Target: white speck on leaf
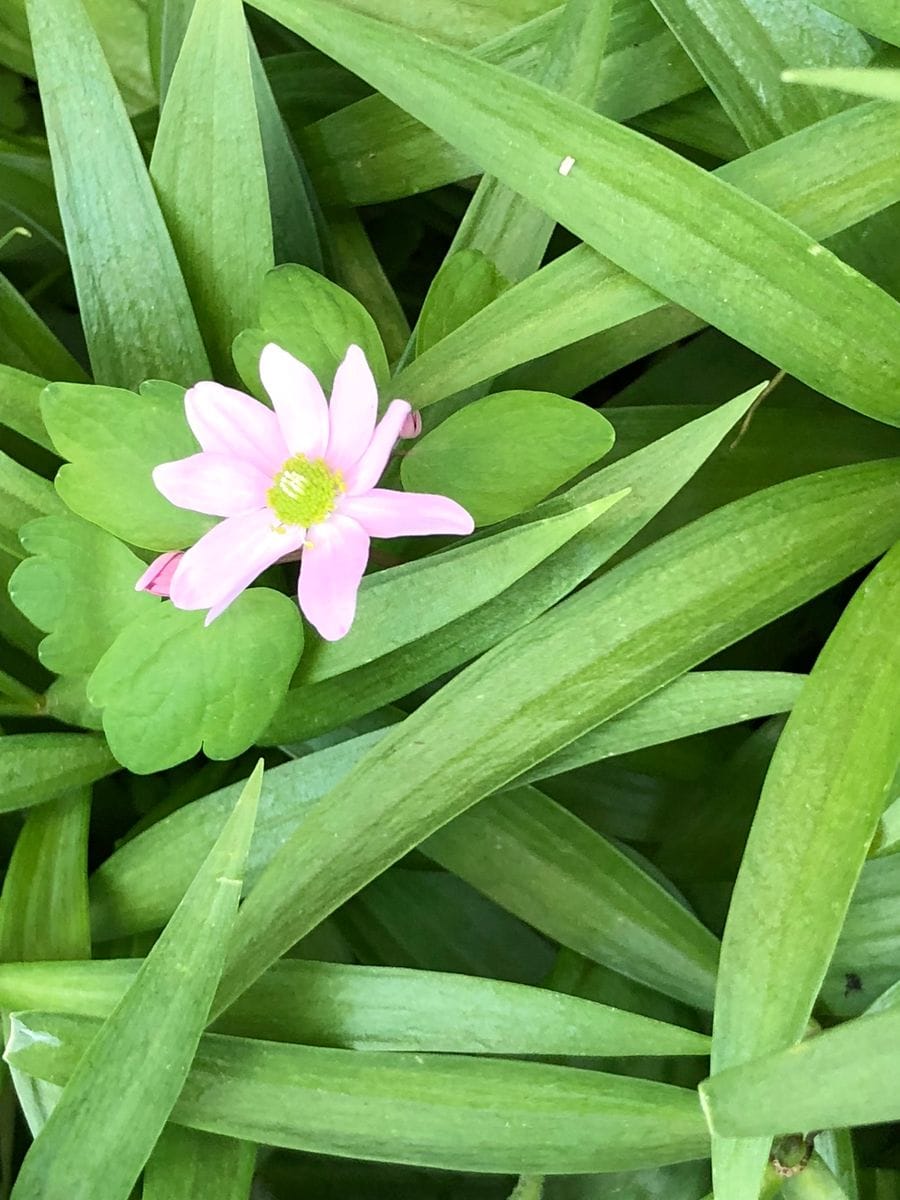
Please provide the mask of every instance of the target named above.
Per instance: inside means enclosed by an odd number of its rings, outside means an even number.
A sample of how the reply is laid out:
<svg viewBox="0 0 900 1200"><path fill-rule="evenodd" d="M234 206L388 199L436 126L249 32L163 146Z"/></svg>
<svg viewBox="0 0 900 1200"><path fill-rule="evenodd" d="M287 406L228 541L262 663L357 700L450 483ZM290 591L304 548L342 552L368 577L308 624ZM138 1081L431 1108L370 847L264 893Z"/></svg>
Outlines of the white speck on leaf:
<svg viewBox="0 0 900 1200"><path fill-rule="evenodd" d="M568 154L561 162L559 166L558 171L561 176L568 176L575 164L575 158Z"/></svg>

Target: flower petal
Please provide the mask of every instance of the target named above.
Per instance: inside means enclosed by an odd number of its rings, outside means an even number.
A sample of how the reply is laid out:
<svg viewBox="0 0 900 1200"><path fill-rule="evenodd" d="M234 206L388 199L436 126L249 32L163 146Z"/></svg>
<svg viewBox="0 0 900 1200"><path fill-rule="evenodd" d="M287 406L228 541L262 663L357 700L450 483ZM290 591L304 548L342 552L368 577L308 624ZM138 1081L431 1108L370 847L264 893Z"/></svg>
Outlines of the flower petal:
<svg viewBox="0 0 900 1200"><path fill-rule="evenodd" d="M356 345L351 345L336 372L330 400L330 433L325 462L333 469L346 472L357 463L371 441L376 422L378 401L376 384L362 349Z"/></svg>
<svg viewBox="0 0 900 1200"><path fill-rule="evenodd" d="M227 518L207 533L192 547L186 551L173 577L170 588L170 599L177 608L191 610L209 608L206 625L217 616L263 571L284 555L300 548L306 533L301 527L291 526L282 533L276 532L277 521L270 510L266 508Z"/></svg>
<svg viewBox="0 0 900 1200"><path fill-rule="evenodd" d="M263 507L266 503L266 494L272 479L248 461L224 454L203 452L184 459L162 464L153 469L152 475L155 486L171 503L179 507L206 514L227 517Z"/></svg>
<svg viewBox="0 0 900 1200"><path fill-rule="evenodd" d="M357 521L370 536L382 538L436 534L471 534L474 528L474 521L468 512L454 500L440 495L408 492L377 488L361 495L348 496L341 501L340 512Z"/></svg>
<svg viewBox="0 0 900 1200"><path fill-rule="evenodd" d="M185 396L185 411L188 424L203 450L245 459L272 477L289 455L275 413L255 399L241 392L214 382L201 382L188 390Z"/></svg>
<svg viewBox="0 0 900 1200"><path fill-rule="evenodd" d="M420 412L412 410L405 420L400 432L401 439L415 439L422 433L422 418Z"/></svg>
<svg viewBox="0 0 900 1200"><path fill-rule="evenodd" d="M311 370L292 355L273 343L269 343L262 349L259 365L260 379L273 404L289 454L302 454L311 459L321 458L326 452L329 434L328 406L320 384Z"/></svg>
<svg viewBox="0 0 900 1200"><path fill-rule="evenodd" d="M302 612L323 638L330 641L338 640L348 632L355 616L357 591L367 563L370 539L360 525L347 517L335 514L322 523L310 528L308 535L309 541L303 550L298 587L298 596Z"/></svg>
<svg viewBox="0 0 900 1200"><path fill-rule="evenodd" d="M368 446L356 465L347 473L345 481L348 493L354 495L370 490L378 481L384 471L393 448L400 434L402 428L411 410L411 406L404 400L393 400L375 430Z"/></svg>
<svg viewBox="0 0 900 1200"><path fill-rule="evenodd" d="M171 580L183 555L183 551L170 551L162 554L155 558L145 571L135 583L135 591L145 591L155 596L168 597Z"/></svg>

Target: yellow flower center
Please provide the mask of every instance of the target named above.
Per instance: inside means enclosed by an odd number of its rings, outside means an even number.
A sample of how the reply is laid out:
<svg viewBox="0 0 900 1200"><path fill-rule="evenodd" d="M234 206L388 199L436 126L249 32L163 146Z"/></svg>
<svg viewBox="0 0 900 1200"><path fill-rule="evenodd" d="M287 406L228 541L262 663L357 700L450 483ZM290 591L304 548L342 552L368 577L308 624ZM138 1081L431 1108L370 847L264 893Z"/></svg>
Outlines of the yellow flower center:
<svg viewBox="0 0 900 1200"><path fill-rule="evenodd" d="M272 487L267 490L267 502L283 526L299 526L307 528L322 521L331 513L340 494L346 489L340 472L331 470L322 459L309 460L306 456L298 454L287 460L275 478Z"/></svg>

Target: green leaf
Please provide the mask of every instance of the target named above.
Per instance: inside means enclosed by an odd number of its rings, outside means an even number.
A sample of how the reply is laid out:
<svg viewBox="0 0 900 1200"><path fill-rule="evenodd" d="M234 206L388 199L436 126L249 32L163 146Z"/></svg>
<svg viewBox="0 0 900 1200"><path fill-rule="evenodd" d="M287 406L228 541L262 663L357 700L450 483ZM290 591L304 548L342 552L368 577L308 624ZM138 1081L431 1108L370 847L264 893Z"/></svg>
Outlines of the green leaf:
<svg viewBox="0 0 900 1200"><path fill-rule="evenodd" d="M821 7L866 31L896 46L900 46L900 15L893 6L884 3L880 0L821 0Z"/></svg>
<svg viewBox="0 0 900 1200"><path fill-rule="evenodd" d="M419 441L403 459L401 471L406 490L444 494L458 501L471 513L477 525L497 523L530 508L607 453L614 443L615 431L603 415L585 405L547 392L500 392L464 406Z"/></svg>
<svg viewBox="0 0 900 1200"><path fill-rule="evenodd" d="M148 19L150 39L150 54L158 88L160 107L164 104L174 67L183 44L185 35L194 5L194 0L151 0L148 9Z"/></svg>
<svg viewBox="0 0 900 1200"><path fill-rule="evenodd" d="M138 146L113 79L81 0L27 0L27 11L66 241L94 375L99 382L131 387L152 375L190 383L208 373L205 353L178 263ZM90 155L75 151L92 146Z"/></svg>
<svg viewBox="0 0 900 1200"><path fill-rule="evenodd" d="M821 997L829 1011L844 1016L857 1015L875 1000L879 993L900 978L900 937L896 917L900 887L900 856L889 854L884 857L867 861L859 878L822 988ZM859 982L859 989L849 987L848 979L855 976Z"/></svg>
<svg viewBox="0 0 900 1200"><path fill-rule="evenodd" d="M61 786L44 790L44 797L59 796L53 803L44 804L29 813L19 835L5 878L0 906L0 945L5 963L89 958L91 949L87 875L88 829L90 810L90 792L82 788L63 796L59 792L69 787L90 782L98 776L77 768L73 740L83 735L43 734L30 738L35 744L39 738L45 741L44 756L49 755ZM0 738L0 760L5 775L8 763L6 742L25 743L27 735ZM25 774L35 768L22 755ZM46 779L35 780L38 787L46 785ZM63 765L69 781L61 780ZM64 738L69 741L69 751L62 743ZM91 739L96 751L99 739ZM82 766L87 759L82 750Z"/></svg>
<svg viewBox="0 0 900 1200"><path fill-rule="evenodd" d="M419 865L406 867L398 865L381 874L350 900L333 918L355 959L364 964L460 974L530 985L546 983L555 953L545 938L451 873Z"/></svg>
<svg viewBox="0 0 900 1200"><path fill-rule="evenodd" d="M786 89L780 73L784 66L807 65L842 67L865 66L873 52L865 38L853 27L824 12L808 0L794 0L789 9L759 0L719 0L715 7L698 0L653 0L656 8L679 39L751 149L766 145L823 119L847 106L846 99L826 96L809 89Z"/></svg>
<svg viewBox="0 0 900 1200"><path fill-rule="evenodd" d="M88 701L86 692L88 673L75 676L63 676L55 680L46 691L44 698L47 715L56 720L64 723L98 731L102 729L102 714Z"/></svg>
<svg viewBox="0 0 900 1200"><path fill-rule="evenodd" d="M421 851L557 942L615 970L696 1007L712 1009L718 956L718 940L666 889L606 839L536 789L522 787L485 800L421 843Z"/></svg>
<svg viewBox="0 0 900 1200"><path fill-rule="evenodd" d="M365 227L355 210L331 210L328 215L329 250L336 281L359 300L375 321L389 361L394 363L403 353L411 337L409 322L394 289L377 256Z"/></svg>
<svg viewBox="0 0 900 1200"><path fill-rule="evenodd" d="M156 465L197 453L197 444L186 422L182 390L170 385L145 385L138 394L108 387L53 383L44 393L41 406L45 423L57 451L70 462L62 467L56 478L57 491L69 508L88 521L134 545L157 551L179 549L193 544L214 524L216 519L173 506L157 491L150 474Z"/></svg>
<svg viewBox="0 0 900 1200"><path fill-rule="evenodd" d="M43 803L72 788L88 784L118 771L118 765L102 739L89 734L49 733L11 734L0 738L0 811L9 811Z"/></svg>
<svg viewBox="0 0 900 1200"><path fill-rule="evenodd" d="M272 232L265 164L251 70L248 38L241 0L196 0L166 95L149 169L182 267L214 369L223 376L231 375L231 344L237 333L254 319L265 272L273 265Z"/></svg>
<svg viewBox="0 0 900 1200"><path fill-rule="evenodd" d="M491 175L484 174L454 237L450 253L474 249L484 253L507 280L518 281L537 270L544 256L555 226L553 219ZM592 107L596 95L610 23L613 0L565 0L551 37L546 40L536 78L544 86L578 103Z"/></svg>
<svg viewBox="0 0 900 1200"><path fill-rule="evenodd" d="M312 808L262 874L241 910L219 1004L224 1007L294 942L375 875L452 818L555 751L735 641L809 599L868 562L900 534L900 463L885 462L825 472L784 484L720 509L629 559L499 645L444 686L382 740L320 804Z"/></svg>
<svg viewBox="0 0 900 1200"><path fill-rule="evenodd" d="M0 274L0 356L4 362L23 371L33 372L55 379L87 380L86 373L26 300L4 275Z"/></svg>
<svg viewBox="0 0 900 1200"><path fill-rule="evenodd" d="M298 676L305 685L352 670L404 647L462 617L510 587L625 498L625 491L598 499L580 507L484 539L466 542L441 554L421 559L369 576L360 587L356 619L348 635L336 642L319 642L305 658Z"/></svg>
<svg viewBox="0 0 900 1200"><path fill-rule="evenodd" d="M716 1004L713 1067L716 1072L787 1047L802 1038L900 759L900 727L895 719L900 703L900 548L894 548L875 569L846 610L819 657L792 712L772 760L733 893L724 939ZM755 1198L766 1155L766 1143L713 1143L717 1188L736 1200ZM785 978L784 963L790 958L790 978ZM801 1121L783 1128L810 1128Z"/></svg>
<svg viewBox="0 0 900 1200"><path fill-rule="evenodd" d="M263 587L246 590L211 626L204 626L205 613L180 611L167 602L127 625L100 661L88 683L88 699L103 711L103 726L113 754L128 769L141 775L161 770L193 757L202 748L211 759L232 759L251 746L283 698L302 649L302 629L296 606L288 597Z"/></svg>
<svg viewBox="0 0 900 1200"><path fill-rule="evenodd" d="M0 364L0 423L48 450L52 449L41 414L41 394L48 381Z"/></svg>
<svg viewBox="0 0 900 1200"><path fill-rule="evenodd" d="M423 7L415 0L366 0L365 8L376 15L394 21L401 27L438 41L465 47L475 46L491 38L503 36L521 22L535 18L553 6L553 0L496 0L487 8L477 0L451 0L439 9ZM351 10L361 7L357 0L338 0L340 6Z"/></svg>
<svg viewBox="0 0 900 1200"><path fill-rule="evenodd" d="M262 60L251 37L249 48L251 72L259 121L261 141L266 171L268 196L271 213L274 263L298 263L317 271L323 272L323 257L316 220L315 199L311 192L311 184L301 158L279 109ZM251 296L257 296L260 282L255 279ZM252 320L256 313L255 305L250 311Z"/></svg>
<svg viewBox="0 0 900 1200"><path fill-rule="evenodd" d="M177 1099L194 1056L220 974L241 891L241 876L253 827L262 774L261 762L251 777L227 825L173 917L145 961L133 983L80 1058L51 1117L24 1159L14 1189L15 1200L108 1196L109 1200L126 1200ZM6 1052L15 1060L17 1046L28 1045L33 1036L27 1024L12 1018L12 1031Z"/></svg>
<svg viewBox="0 0 900 1200"><path fill-rule="evenodd" d="M284 265L268 273L263 284L258 328L245 330L234 344L234 361L245 384L257 395L265 395L260 382L258 368L260 352L267 342L276 342L313 370L326 392L330 390L334 375L350 344L357 344L362 348L379 385L387 381L387 364L381 340L373 320L354 297L317 273L303 266Z"/></svg>
<svg viewBox="0 0 900 1200"><path fill-rule="evenodd" d="M61 675L78 675L90 672L121 631L133 620L159 607L159 601L147 593L136 593L134 585L146 567L127 547L102 530L68 514L41 518L26 525L20 538L30 556L17 567L8 588L14 604L35 626L48 634L40 644L40 660L47 668Z"/></svg>
<svg viewBox="0 0 900 1200"><path fill-rule="evenodd" d="M215 1023L218 1032L267 1040L356 1049L506 1055L705 1055L710 1041L705 1035L631 1012L547 989L453 973L284 959L274 965ZM111 960L92 963L5 963L0 966L0 1005L8 1011L43 1007L49 1011L106 1017L127 989L141 965L139 960Z"/></svg>
<svg viewBox="0 0 900 1200"><path fill-rule="evenodd" d="M95 937L101 941L160 927L175 908L198 865L220 831L237 793L237 785L228 786L178 810L121 846L101 864L93 878L93 916ZM384 728L318 751L268 771L261 798L259 819L246 871L250 883L303 821L307 810L342 780L366 753L389 733ZM685 736L707 727L702 702L725 689L724 680L704 688L699 678L721 675L730 679L741 672L689 673L579 738L558 755L544 760L521 778L529 779L551 774L565 764L558 760L567 753L580 762L578 747L586 742L584 759L628 752L673 736ZM789 705L799 689L799 677L778 689L772 703ZM746 689L734 686L735 697L741 697L741 718L753 714L754 704ZM665 714L679 715L681 705L691 710L674 729ZM25 1006L46 1007L43 1001Z"/></svg>
<svg viewBox="0 0 900 1200"><path fill-rule="evenodd" d="M705 1153L706 1133L693 1091L637 1079L546 1064L434 1055L350 1051L264 1042L211 1034L203 1037L189 1077L171 1116L175 1122L234 1137L320 1153L489 1173L625 1170L700 1157ZM58 1082L69 1076L97 1027L90 1018L34 1013L16 1017L16 1036L5 1057L14 1066Z"/></svg>
<svg viewBox="0 0 900 1200"><path fill-rule="evenodd" d="M722 1072L700 1084L700 1096L711 1127L719 1137L761 1139L786 1129L836 1128L895 1121L900 1117L900 1054L900 1008L895 1007L873 1015L857 1018L780 1052L767 1054Z"/></svg>
<svg viewBox="0 0 900 1200"><path fill-rule="evenodd" d="M254 1144L169 1124L163 1130L144 1171L142 1200L248 1200L251 1192L257 1148Z"/></svg>
<svg viewBox="0 0 900 1200"><path fill-rule="evenodd" d="M789 710L796 701L806 677L784 673L757 671L694 671L686 674L611 720L589 731L527 772L520 782L530 782L568 771L605 758L620 755L647 746L656 745L705 731Z"/></svg>
<svg viewBox="0 0 900 1200"><path fill-rule="evenodd" d="M509 368L607 329L616 329L617 342L623 334L616 326L652 311L662 331L654 336L659 345L684 337L685 314L666 306L662 295L669 295L771 359L773 350L700 308L645 274L641 283L585 245L567 253L504 295L396 376L396 387L420 408ZM715 176L784 216L815 238L823 239L900 199L899 177L895 167L895 151L900 125L900 113L892 106L871 104L837 116L718 169ZM807 278L823 254L806 244L803 259L797 259L797 234L779 224L777 253L792 276ZM797 347L812 346L807 325L797 329ZM696 198L697 211L712 212L708 198ZM734 265L721 264L721 277L736 278ZM737 237L737 228L721 214L722 226ZM828 270L851 280L830 258ZM674 260L658 254L658 267ZM703 277L693 268L690 276L700 284ZM682 248L678 233L672 233L673 245ZM755 304L755 293L743 296L749 305ZM795 361L787 369L803 377ZM607 372L625 364L621 359L607 368ZM783 330L793 318L785 311ZM805 382L823 383L810 375ZM599 350L590 346L595 362ZM640 345L635 356L648 352ZM599 367L592 379L605 372Z"/></svg>
<svg viewBox="0 0 900 1200"><path fill-rule="evenodd" d="M223 788L165 817L125 843L99 867L92 880L92 918L95 940L103 941L161 927L177 906L199 865L219 835L240 790L239 784ZM258 819L245 873L248 886L252 885L267 862L298 825L298 815L328 792L366 751L384 736L381 730L317 752L296 763L288 763L267 771L261 794Z"/></svg>
<svg viewBox="0 0 900 1200"><path fill-rule="evenodd" d="M498 297L508 287L508 282L484 253L476 249L464 249L450 254L432 281L421 312L416 332L416 353L420 354L438 342Z"/></svg>
<svg viewBox="0 0 900 1200"><path fill-rule="evenodd" d="M39 517L64 511L58 496L54 492L52 484L0 450L0 543L0 547L13 557L22 557L18 535L23 526Z"/></svg>
<svg viewBox="0 0 900 1200"><path fill-rule="evenodd" d="M557 499L547 502L535 515L541 517L563 512L627 488L631 491L608 516L572 539L566 547L486 605L429 636L343 678L292 689L270 729L264 734L264 744L293 742L334 727L404 695L469 660L556 603L629 542L693 475L759 393L756 388L707 416L660 440L632 457L598 471Z"/></svg>
<svg viewBox="0 0 900 1200"><path fill-rule="evenodd" d="M47 449L52 449L41 415L39 402L41 394L46 384L45 380L7 366L0 364L0 423Z"/></svg>
<svg viewBox="0 0 900 1200"><path fill-rule="evenodd" d="M365 205L414 194L472 175L477 169L465 145L452 146L379 94L342 108L302 131L304 147L323 202L343 206ZM697 90L703 81L673 35L666 28L648 0L621 0L613 9L605 56L600 67L595 103L601 112L615 120L624 120ZM557 24L558 12L548 12L472 49L473 56L532 78L541 68L545 48ZM448 41L444 30L435 40ZM392 5L388 18L398 19Z"/></svg>
<svg viewBox="0 0 900 1200"><path fill-rule="evenodd" d="M88 833L91 804L90 791L81 788L30 811L20 832L4 880L0 909L0 956L6 962L19 960L90 959L91 947L87 877ZM40 1132L58 1099L59 1089L10 1068L10 1076L32 1137ZM49 749L54 767L58 769L68 752L53 754L52 740L73 735L47 735L52 743L40 752L43 762ZM36 755L32 753L23 765L25 778L34 771ZM0 755L6 743L15 738L0 738ZM76 783L90 782L90 777L73 779ZM46 779L35 780L39 792Z"/></svg>
<svg viewBox="0 0 900 1200"><path fill-rule="evenodd" d="M812 88L822 88L892 102L900 102L900 69L823 69L793 69L783 72L782 78L787 83L805 84Z"/></svg>
<svg viewBox="0 0 900 1200"><path fill-rule="evenodd" d="M565 549L531 571L525 578L468 616L443 627L427 637L331 683L323 682L291 689L272 726L264 733L264 744L297 742L403 696L467 661L555 604L629 542L692 476L750 404L759 389L753 389L700 420L611 467L605 467L554 500L549 500L535 515L550 516L630 488L611 515L575 537Z"/></svg>
<svg viewBox="0 0 900 1200"><path fill-rule="evenodd" d="M659 109L641 114L631 120L632 126L667 144L676 143L702 152L722 161L730 161L747 154L747 145L714 95L705 89L673 101Z"/></svg>
<svg viewBox="0 0 900 1200"><path fill-rule="evenodd" d="M62 224L54 190L52 168L46 143L8 135L0 136L0 212L9 226L22 226L30 232L34 240L31 244L37 256L38 247L50 262L63 263L65 246Z"/></svg>

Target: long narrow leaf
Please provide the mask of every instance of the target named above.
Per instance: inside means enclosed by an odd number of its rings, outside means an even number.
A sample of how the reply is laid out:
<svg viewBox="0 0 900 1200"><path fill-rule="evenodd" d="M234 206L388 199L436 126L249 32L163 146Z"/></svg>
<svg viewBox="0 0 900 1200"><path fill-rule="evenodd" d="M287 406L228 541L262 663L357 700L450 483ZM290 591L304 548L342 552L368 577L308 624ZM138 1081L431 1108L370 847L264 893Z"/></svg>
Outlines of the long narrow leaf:
<svg viewBox="0 0 900 1200"><path fill-rule="evenodd" d="M217 1031L261 1039L354 1049L508 1055L704 1055L710 1042L705 1035L631 1012L541 988L459 974L284 959L272 966L216 1024ZM0 1007L9 1010L34 1009L106 1017L127 989L140 967L140 959L89 963L9 963L0 965Z"/></svg>
<svg viewBox="0 0 900 1200"><path fill-rule="evenodd" d="M485 800L447 825L420 845L423 852L552 938L626 975L696 1007L712 1009L718 956L718 941L673 895L600 834L534 788L518 788Z"/></svg>
<svg viewBox="0 0 900 1200"><path fill-rule="evenodd" d="M190 383L208 372L206 357L183 279L152 186L120 96L81 0L27 0L27 10L63 225L95 380L131 388L150 376Z"/></svg>
<svg viewBox="0 0 900 1200"><path fill-rule="evenodd" d="M766 1055L719 1073L701 1084L701 1099L712 1129L722 1139L745 1138L768 1142L772 1135L786 1130L832 1128L897 1121L900 1117L900 1007L852 1020L779 1053Z"/></svg>
<svg viewBox="0 0 900 1200"><path fill-rule="evenodd" d="M601 469L554 500L546 502L535 514L544 518L628 489L630 493L603 517L490 603L411 645L344 676L290 690L282 708L262 739L264 745L292 742L326 730L406 694L471 659L556 603L623 547L666 505L708 458L759 392L755 388L697 422L693 422L620 462Z"/></svg>
<svg viewBox="0 0 900 1200"><path fill-rule="evenodd" d="M607 329L615 329L616 343L626 340L622 323L651 312L659 334L645 333L651 344L638 346L630 357L610 365L608 371L700 327L691 316L667 304L661 294L585 245L558 258L529 279L503 294L483 311L414 362L396 378L397 387L420 407L519 364ZM896 145L900 130L900 107L873 103L854 109L719 168L716 175L788 219L813 237L822 241L900 200L900 176L896 170ZM588 346L594 364L600 356L596 347ZM601 363L593 379L604 374Z"/></svg>
<svg viewBox="0 0 900 1200"><path fill-rule="evenodd" d="M549 1173L624 1170L701 1157L706 1151L706 1131L694 1092L640 1079L543 1064L433 1055L366 1053L264 1042L211 1034L203 1037L191 1071L172 1115L176 1122L227 1136L328 1154L491 1173L545 1172ZM36 1013L18 1016L6 1057L11 1064L56 1083L66 1080L98 1025L92 1019Z"/></svg>
<svg viewBox="0 0 900 1200"><path fill-rule="evenodd" d="M900 760L900 547L895 547L876 568L849 605L817 661L792 712L772 760L735 887L725 931L715 1013L713 1069L719 1071L786 1047L801 1038L836 944L851 897ZM765 1161L765 1142L714 1142L714 1170L718 1189L735 1200L751 1200ZM792 970L786 976L783 964L789 958Z"/></svg>
<svg viewBox="0 0 900 1200"><path fill-rule="evenodd" d="M232 376L231 345L237 333L255 323L264 273L273 266L272 233L264 156L251 71L250 52L241 0L196 0L167 92L150 168L195 307L214 369L226 377Z"/></svg>
<svg viewBox="0 0 900 1200"><path fill-rule="evenodd" d="M807 0L793 0L790 10L758 0L717 0L714 6L699 0L654 0L654 4L684 47L751 148L764 146L847 107L847 98L818 94L810 88L789 89L783 82L779 71L788 66L858 67L867 64L873 53L865 38L851 26L832 17Z"/></svg>
<svg viewBox="0 0 900 1200"><path fill-rule="evenodd" d="M660 145L529 82L381 22L341 11L319 0L257 0L257 6L344 63L451 141L464 143L484 167L629 272L832 398L888 423L899 424L900 304L781 218ZM570 174L560 173L559 166L569 157L575 161ZM826 364L819 350L824 343L833 350Z"/></svg>
<svg viewBox="0 0 900 1200"><path fill-rule="evenodd" d="M92 906L94 932L99 941L159 928L173 912L197 868L219 834L239 790L235 784L180 809L123 845L100 866L93 879ZM710 727L711 711L700 704L725 691L736 674L691 672L574 741L559 754L546 759L526 774L525 779L539 778L584 762L657 744L671 737L689 736ZM388 728L319 751L269 771L262 790L259 816L245 876L250 884L304 818L305 811L341 780L377 742L387 736ZM800 677L787 677L770 691L765 683L754 697L748 689L731 686L740 700L740 713L731 707L734 697L717 710L721 718L761 716L791 705L800 687ZM37 999L21 1007L50 1007Z"/></svg>
<svg viewBox="0 0 900 1200"><path fill-rule="evenodd" d="M248 783L226 827L178 909L130 987L77 1064L52 1115L25 1158L13 1191L14 1200L94 1200L100 1194L111 1200L126 1200L181 1090L208 1015L240 897L242 872L253 827L262 774L261 763ZM15 1058L15 1047L31 1040L26 1026L14 1020L7 1054Z"/></svg>
<svg viewBox="0 0 900 1200"><path fill-rule="evenodd" d="M267 866L241 910L219 1004L223 1008L303 934L380 871L455 816L542 759L728 645L827 588L883 551L900 533L900 465L888 462L830 471L781 485L720 509L630 559L494 649L446 685L383 739L331 793L308 811L296 831Z"/></svg>

